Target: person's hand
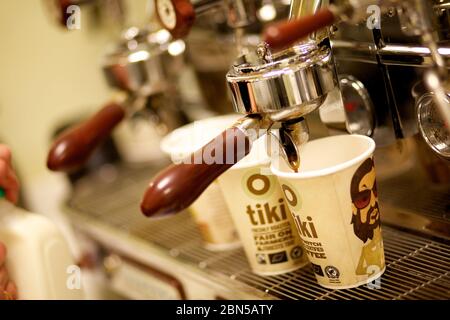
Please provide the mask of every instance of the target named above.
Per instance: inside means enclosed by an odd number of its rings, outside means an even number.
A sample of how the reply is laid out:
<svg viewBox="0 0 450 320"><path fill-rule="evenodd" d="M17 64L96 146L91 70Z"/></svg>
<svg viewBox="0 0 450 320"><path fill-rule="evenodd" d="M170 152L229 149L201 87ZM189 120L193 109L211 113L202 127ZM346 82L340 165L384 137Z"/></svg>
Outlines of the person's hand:
<svg viewBox="0 0 450 320"><path fill-rule="evenodd" d="M11 163L11 151L6 145L0 144L0 187L4 190L6 194L6 198L12 203L16 204L18 200L19 190L19 184L18 180Z"/></svg>
<svg viewBox="0 0 450 320"><path fill-rule="evenodd" d="M0 188L4 190L7 200L13 203L17 203L19 191L19 185L17 177L11 165L11 151L7 146L0 144ZM6 266L6 261L7 249L0 241L0 300L10 300L17 299L17 289L14 283L9 279L9 275Z"/></svg>
<svg viewBox="0 0 450 320"><path fill-rule="evenodd" d="M17 300L17 290L16 286L13 281L10 280L5 264L6 260L7 251L5 246L0 242L0 300Z"/></svg>

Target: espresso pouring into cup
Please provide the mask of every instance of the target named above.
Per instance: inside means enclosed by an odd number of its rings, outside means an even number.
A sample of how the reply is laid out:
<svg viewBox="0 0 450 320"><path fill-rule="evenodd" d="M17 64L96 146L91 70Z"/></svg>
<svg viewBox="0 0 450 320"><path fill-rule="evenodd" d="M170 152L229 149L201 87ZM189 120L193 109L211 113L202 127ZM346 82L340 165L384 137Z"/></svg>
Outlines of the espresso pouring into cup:
<svg viewBox="0 0 450 320"><path fill-rule="evenodd" d="M303 161L302 171L294 173L283 163L272 163L271 168L272 172L277 178L295 222L305 250L319 284L324 287L334 289L346 289L369 283L380 277L385 270L385 263L375 171L373 156L375 142L369 137L358 135L342 135L319 139L309 142L302 147L301 154Z"/></svg>
<svg viewBox="0 0 450 320"><path fill-rule="evenodd" d="M215 139L191 156L195 159L202 159L204 154L213 149L223 153L228 162L209 164L205 163L172 165L157 176L151 183L142 201L141 208L144 214L149 216L173 214L186 208L196 199L210 183L249 153L252 142L260 136L268 132L279 141L281 153L293 170L297 170L300 163L298 156L299 147L307 141L309 136L308 128L304 117L323 105L336 104L334 91L339 93L338 79L330 48L326 46L318 46L312 43L307 43L270 55L259 47L238 59L227 75L227 80L235 109L239 112L247 115ZM234 150L237 157L225 155L230 150ZM239 140L245 142L230 148L230 145Z"/></svg>
<svg viewBox="0 0 450 320"><path fill-rule="evenodd" d="M214 148L224 149L238 137L246 141L234 161L221 164L184 164L174 165L161 172L151 183L141 203L142 212L148 216L173 214L186 208L197 198L210 183L249 153L252 142L261 135L269 132L271 136L279 141L281 154L293 170L297 171L300 165L299 149L309 138L308 127L305 121L306 116L320 107L332 106L345 114L339 88L339 82L329 42L323 35L319 37L313 36L306 40L300 42L304 37L333 23L335 15L328 10L321 10L322 2L303 8L300 13L298 0L291 3L291 17L294 21L275 25L266 29L264 37L266 42L254 48L246 48L230 69L226 77L234 108L237 112L247 115L203 148L196 152L192 157L201 159L205 151ZM201 3L194 4L189 1L157 0L157 11L161 24L174 35L182 37L188 34L196 15L204 12L210 7ZM251 24L255 6L249 1L234 0L228 2L228 24L236 30L238 48L243 49L240 42L243 27ZM221 1L212 1L219 6ZM292 28L293 22L298 27ZM302 32L297 31L299 25ZM298 44L290 47L294 43Z"/></svg>

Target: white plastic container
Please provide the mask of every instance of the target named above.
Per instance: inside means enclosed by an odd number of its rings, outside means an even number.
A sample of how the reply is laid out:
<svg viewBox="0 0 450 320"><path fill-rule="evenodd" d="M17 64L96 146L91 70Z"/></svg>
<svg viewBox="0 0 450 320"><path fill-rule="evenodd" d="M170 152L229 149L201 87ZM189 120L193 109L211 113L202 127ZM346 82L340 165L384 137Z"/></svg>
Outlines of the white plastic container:
<svg viewBox="0 0 450 320"><path fill-rule="evenodd" d="M18 290L18 298L22 300L51 300L55 299L68 300L83 299L83 294L81 283L81 273L75 264L69 250L68 244L56 226L45 216L31 213L16 207L3 198L3 191L0 190L0 241L6 245L7 251L6 265L10 278L16 283Z"/></svg>

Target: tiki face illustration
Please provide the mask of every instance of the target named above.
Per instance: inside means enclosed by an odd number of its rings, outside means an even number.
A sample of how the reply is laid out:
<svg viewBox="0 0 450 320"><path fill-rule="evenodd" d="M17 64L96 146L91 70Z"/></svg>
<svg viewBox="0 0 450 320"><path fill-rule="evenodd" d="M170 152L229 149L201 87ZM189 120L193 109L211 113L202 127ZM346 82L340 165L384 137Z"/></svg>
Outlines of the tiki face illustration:
<svg viewBox="0 0 450 320"><path fill-rule="evenodd" d="M380 216L378 204L376 180L375 169L373 159L369 158L358 168L353 177L351 183L352 213L353 213L351 222L353 225L355 235L365 243L369 239L373 239L374 230L380 226Z"/></svg>

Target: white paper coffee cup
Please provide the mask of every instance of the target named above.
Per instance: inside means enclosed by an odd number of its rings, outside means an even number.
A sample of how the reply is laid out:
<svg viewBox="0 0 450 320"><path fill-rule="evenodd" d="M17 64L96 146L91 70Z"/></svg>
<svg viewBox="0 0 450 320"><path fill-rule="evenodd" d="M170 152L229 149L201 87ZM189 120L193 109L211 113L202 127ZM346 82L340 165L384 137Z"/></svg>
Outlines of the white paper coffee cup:
<svg viewBox="0 0 450 320"><path fill-rule="evenodd" d="M282 191L275 176L270 173L270 159L266 154L265 137L254 142L251 153L218 178L219 183L237 229L250 265L253 272L260 275L275 275L292 271L304 266L308 263L305 253L301 246L301 240L296 230L292 216L284 199Z"/></svg>
<svg viewBox="0 0 450 320"><path fill-rule="evenodd" d="M207 248L214 251L228 250L242 246L241 242L222 194L219 184L217 180L212 183L194 203L189 208L198 227L204 242ZM199 149L230 126L234 124L240 117L239 115L228 115L197 121L176 130L171 133L162 140L161 149L172 158L175 163L183 159Z"/></svg>
<svg viewBox="0 0 450 320"><path fill-rule="evenodd" d="M305 249L319 284L327 288L340 289L350 288L369 283L380 277L385 269L385 262L376 187L375 170L373 162L373 153L375 149L375 142L369 137L357 135L345 135L324 138L309 142L300 150L300 159L301 163L299 173L295 173L282 161L273 161L271 170L277 177L293 216Z"/></svg>

